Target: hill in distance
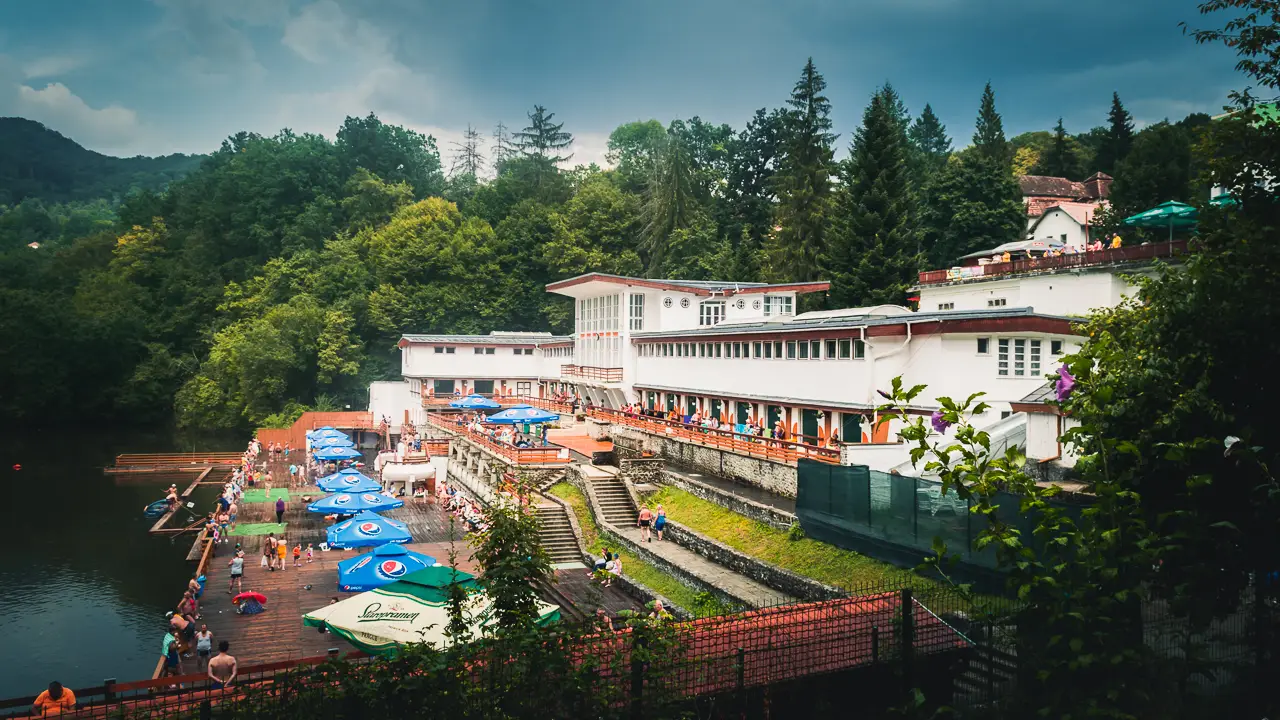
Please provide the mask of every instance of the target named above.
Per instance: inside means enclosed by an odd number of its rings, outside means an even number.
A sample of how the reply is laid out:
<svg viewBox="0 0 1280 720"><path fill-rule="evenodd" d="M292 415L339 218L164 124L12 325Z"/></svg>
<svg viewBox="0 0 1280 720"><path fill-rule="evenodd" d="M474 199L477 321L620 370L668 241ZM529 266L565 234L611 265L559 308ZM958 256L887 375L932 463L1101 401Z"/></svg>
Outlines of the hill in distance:
<svg viewBox="0 0 1280 720"><path fill-rule="evenodd" d="M38 199L48 202L82 201L103 198L110 200L119 199L136 189L157 190L195 170L206 156L176 154L160 157L117 158L92 151L38 122L16 117L0 117L0 205L15 205L27 199Z"/></svg>

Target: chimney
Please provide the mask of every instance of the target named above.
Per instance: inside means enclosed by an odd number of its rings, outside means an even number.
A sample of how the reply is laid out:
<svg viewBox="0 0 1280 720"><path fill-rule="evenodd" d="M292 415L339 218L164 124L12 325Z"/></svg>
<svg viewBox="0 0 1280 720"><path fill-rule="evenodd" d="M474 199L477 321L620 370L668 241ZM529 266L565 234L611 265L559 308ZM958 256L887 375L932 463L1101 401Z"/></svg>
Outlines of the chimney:
<svg viewBox="0 0 1280 720"><path fill-rule="evenodd" d="M1113 181L1112 177L1104 173L1098 172L1089 177L1084 183L1088 199L1099 200L1106 199L1109 195L1110 187Z"/></svg>

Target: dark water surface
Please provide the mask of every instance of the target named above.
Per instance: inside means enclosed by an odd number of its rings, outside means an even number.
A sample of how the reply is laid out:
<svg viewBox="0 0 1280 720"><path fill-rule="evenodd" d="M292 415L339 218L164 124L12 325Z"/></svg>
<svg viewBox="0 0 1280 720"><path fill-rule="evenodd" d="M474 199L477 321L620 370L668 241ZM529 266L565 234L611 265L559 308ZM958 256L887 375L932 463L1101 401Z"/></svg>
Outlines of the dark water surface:
<svg viewBox="0 0 1280 720"><path fill-rule="evenodd" d="M235 438L181 439L156 435L74 431L75 445L52 446L56 433L0 437L0 639L0 698L35 694L55 679L72 688L99 685L105 677L124 681L151 678L166 626L164 614L175 606L194 567L184 559L195 537L187 533L175 541L146 532L155 521L142 517L142 507L160 498L171 481L184 490L196 474L110 476L101 472L118 453L242 449ZM201 486L192 494L198 510L207 508L216 496L216 486Z"/></svg>

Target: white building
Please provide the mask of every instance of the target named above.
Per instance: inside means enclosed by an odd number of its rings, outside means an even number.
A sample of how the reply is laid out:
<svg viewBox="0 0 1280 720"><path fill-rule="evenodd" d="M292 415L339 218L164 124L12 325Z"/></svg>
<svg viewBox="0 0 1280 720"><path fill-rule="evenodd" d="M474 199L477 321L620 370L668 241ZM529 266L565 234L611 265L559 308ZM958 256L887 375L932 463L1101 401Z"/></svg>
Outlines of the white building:
<svg viewBox="0 0 1280 720"><path fill-rule="evenodd" d="M906 447L894 444L894 428L878 421L875 410L894 377L902 376L905 385L928 385L912 409L927 414L938 408L938 397L963 398L980 391L991 408L976 422L992 426L1026 408L1065 356L1079 347L1078 321L1093 309L1113 306L1134 289L1121 275L1143 271L1149 259L1182 249L1163 244L1036 260L1034 267L1010 263L920 273L919 311L892 305L795 314L798 294L826 291L827 282L778 285L631 278L593 273L550 284L547 289L576 299L574 334L568 337L523 333L497 333L487 336L405 336L400 343L404 377L424 404L466 392L548 398L565 392L604 408L639 402L647 410L715 416L732 428L752 421L785 426L790 440L829 447L839 441L844 461L888 469L906 460ZM1036 432L1036 452L1052 458L1047 442Z"/></svg>

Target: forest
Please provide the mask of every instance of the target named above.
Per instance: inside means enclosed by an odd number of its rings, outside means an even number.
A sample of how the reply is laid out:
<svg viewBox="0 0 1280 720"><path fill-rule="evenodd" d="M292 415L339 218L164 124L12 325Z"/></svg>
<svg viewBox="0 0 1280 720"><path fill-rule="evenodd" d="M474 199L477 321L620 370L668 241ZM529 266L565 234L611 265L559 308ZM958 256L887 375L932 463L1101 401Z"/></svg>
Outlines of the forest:
<svg viewBox="0 0 1280 720"><path fill-rule="evenodd" d="M831 280L831 291L805 309L905 302L918 269L949 266L960 255L1020 238L1026 223L1016 175L1045 173L1080 180L1098 171L1115 176L1109 221L1167 200L1195 201L1203 191L1193 152L1209 119L1204 114L1138 128L1117 95L1098 127L1072 135L1062 126L1007 138L992 87L975 91L976 129L969 145L959 149L929 104L913 114L891 85L880 86L867 101L860 126L836 134L824 78L810 59L781 107L761 108L739 128L692 118L623 123L609 135L609 169L573 163L571 122L536 104L516 127L467 131L464 141L439 148L434 138L369 117L348 117L333 139L283 130L272 136L238 132L207 156L119 159L102 157L28 120L0 119L0 169L0 333L0 416L8 425L100 421L231 429L286 424L306 408L364 407L368 381L398 377L397 339L404 332L483 333L496 329L567 331L573 318L567 300L545 294L545 283L587 272L742 281Z"/></svg>

